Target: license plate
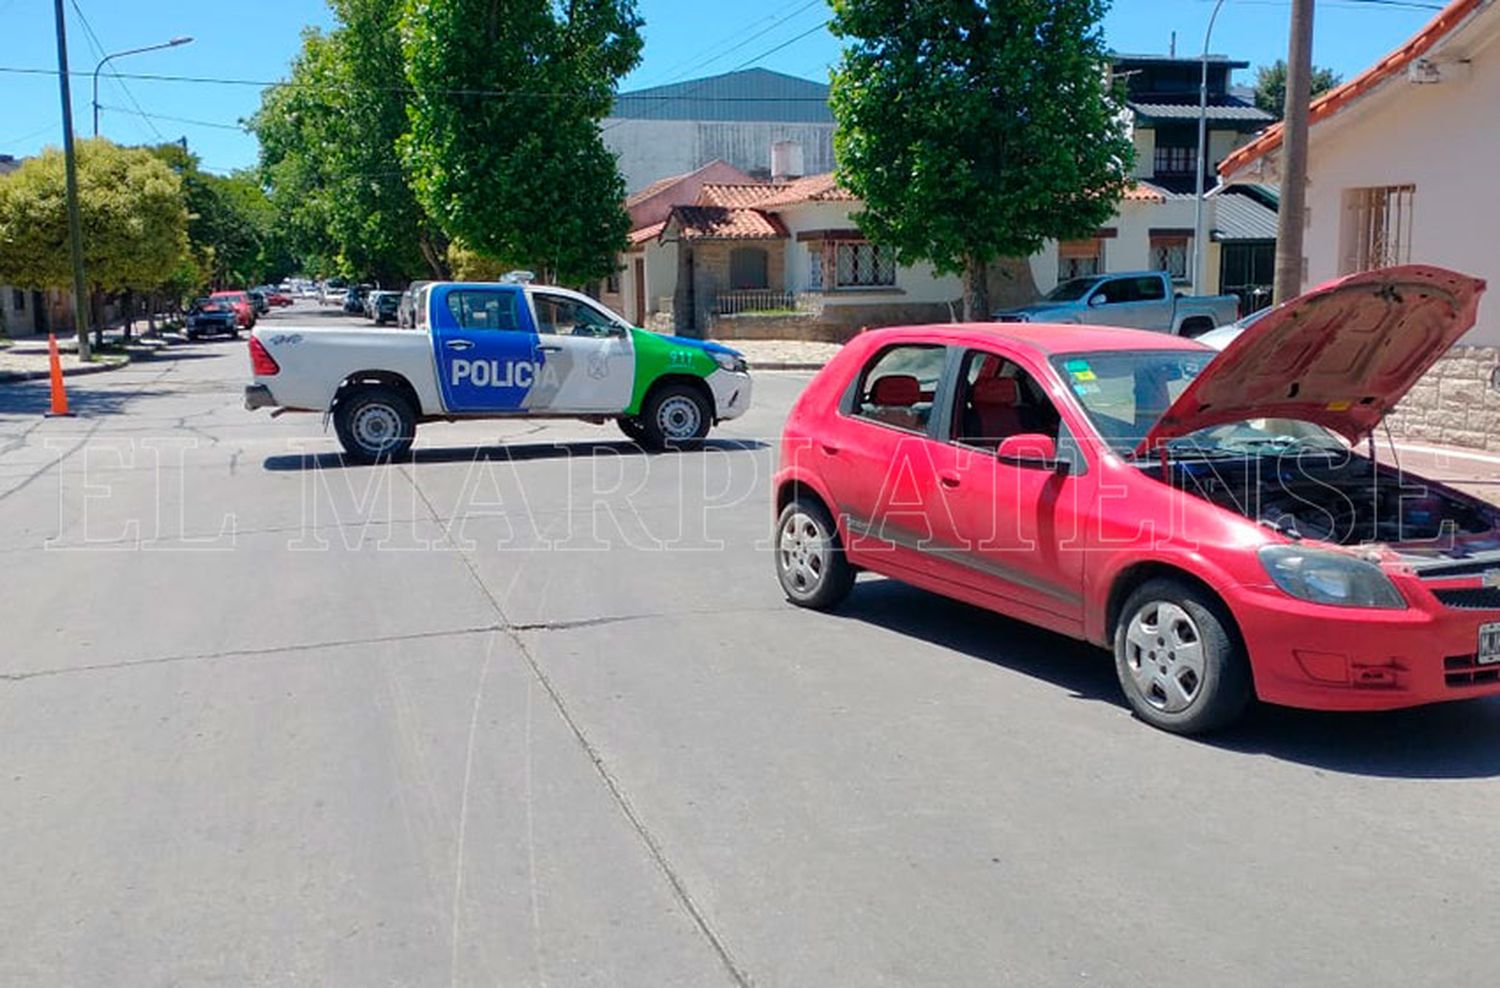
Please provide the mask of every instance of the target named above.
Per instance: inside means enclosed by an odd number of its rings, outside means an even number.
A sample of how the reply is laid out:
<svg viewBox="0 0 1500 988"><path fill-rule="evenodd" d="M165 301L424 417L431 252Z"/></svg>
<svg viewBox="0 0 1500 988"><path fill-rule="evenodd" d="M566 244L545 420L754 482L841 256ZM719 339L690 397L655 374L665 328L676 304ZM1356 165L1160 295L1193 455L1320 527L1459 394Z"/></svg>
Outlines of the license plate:
<svg viewBox="0 0 1500 988"><path fill-rule="evenodd" d="M1478 646L1476 660L1477 665L1487 665L1500 663L1500 621L1481 625L1478 632Z"/></svg>

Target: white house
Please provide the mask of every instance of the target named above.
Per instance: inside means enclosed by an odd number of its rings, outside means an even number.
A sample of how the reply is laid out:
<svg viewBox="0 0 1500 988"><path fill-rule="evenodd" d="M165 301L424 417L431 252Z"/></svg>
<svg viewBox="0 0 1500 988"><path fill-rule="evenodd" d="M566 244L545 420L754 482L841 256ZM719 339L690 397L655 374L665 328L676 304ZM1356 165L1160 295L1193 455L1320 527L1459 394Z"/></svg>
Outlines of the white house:
<svg viewBox="0 0 1500 988"><path fill-rule="evenodd" d="M1408 41L1366 71L1314 101L1311 111L1304 266L1308 285L1360 270L1412 262L1442 265L1487 279L1493 292L1500 283L1500 255L1491 239L1500 227L1500 199L1495 196L1495 163L1500 157L1500 5L1494 0L1453 0ZM1481 304L1478 324L1403 402L1390 424L1398 432L1440 442L1500 449L1500 394L1496 390L1500 353L1500 301L1490 298ZM1282 133L1278 125L1223 160L1220 169L1224 181L1278 182Z"/></svg>

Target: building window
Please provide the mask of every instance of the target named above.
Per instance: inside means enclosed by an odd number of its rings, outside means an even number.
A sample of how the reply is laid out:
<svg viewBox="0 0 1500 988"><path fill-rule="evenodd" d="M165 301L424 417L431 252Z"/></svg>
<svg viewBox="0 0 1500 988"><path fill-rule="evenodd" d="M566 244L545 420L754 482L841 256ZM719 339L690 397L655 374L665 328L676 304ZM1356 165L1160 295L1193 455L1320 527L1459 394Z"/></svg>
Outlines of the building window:
<svg viewBox="0 0 1500 988"><path fill-rule="evenodd" d="M823 287L823 252L821 244L810 244L808 249L809 259L808 286L810 291L821 291Z"/></svg>
<svg viewBox="0 0 1500 988"><path fill-rule="evenodd" d="M621 289L620 280L620 273L619 269L612 269L605 280L604 292L610 294L619 294Z"/></svg>
<svg viewBox="0 0 1500 988"><path fill-rule="evenodd" d="M1155 147L1154 168L1155 175L1168 176L1192 175L1195 170L1197 151L1195 146L1181 145L1159 145Z"/></svg>
<svg viewBox="0 0 1500 988"><path fill-rule="evenodd" d="M1346 220L1349 225L1345 238L1344 274L1410 263L1415 185L1405 185L1354 189L1346 193Z"/></svg>
<svg viewBox="0 0 1500 988"><path fill-rule="evenodd" d="M12 289L12 307L17 312L24 312L26 307L25 293L19 289Z"/></svg>
<svg viewBox="0 0 1500 988"><path fill-rule="evenodd" d="M1090 238L1085 240L1063 241L1059 243L1058 282L1098 274L1103 271L1103 241L1099 238Z"/></svg>
<svg viewBox="0 0 1500 988"><path fill-rule="evenodd" d="M759 248L735 248L730 253L730 286L732 290L750 290L767 289L769 285L768 255L766 250Z"/></svg>
<svg viewBox="0 0 1500 988"><path fill-rule="evenodd" d="M840 288L891 286L895 285L896 265L894 248L868 243L843 242L836 245L836 286Z"/></svg>
<svg viewBox="0 0 1500 988"><path fill-rule="evenodd" d="M1181 283L1189 280L1189 258L1191 241L1189 237L1178 235L1163 235L1150 237L1150 251L1152 269L1168 273L1174 282Z"/></svg>

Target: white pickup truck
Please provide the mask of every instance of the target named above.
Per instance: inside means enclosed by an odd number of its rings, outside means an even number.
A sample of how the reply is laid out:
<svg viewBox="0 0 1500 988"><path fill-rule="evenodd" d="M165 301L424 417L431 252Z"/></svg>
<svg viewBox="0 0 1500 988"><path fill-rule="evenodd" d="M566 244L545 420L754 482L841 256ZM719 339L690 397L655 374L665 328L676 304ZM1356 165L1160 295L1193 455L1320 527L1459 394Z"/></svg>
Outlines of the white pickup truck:
<svg viewBox="0 0 1500 988"><path fill-rule="evenodd" d="M245 389L245 407L330 414L347 456L365 462L404 455L420 422L466 418L531 417L579 418L597 422L615 419L627 436L652 449L701 439L713 424L742 415L751 403L752 383L745 360L737 351L713 342L667 336L639 329L584 294L521 282L481 283L436 282L423 286L417 300L415 329L269 327L253 332L249 344L254 382Z"/></svg>

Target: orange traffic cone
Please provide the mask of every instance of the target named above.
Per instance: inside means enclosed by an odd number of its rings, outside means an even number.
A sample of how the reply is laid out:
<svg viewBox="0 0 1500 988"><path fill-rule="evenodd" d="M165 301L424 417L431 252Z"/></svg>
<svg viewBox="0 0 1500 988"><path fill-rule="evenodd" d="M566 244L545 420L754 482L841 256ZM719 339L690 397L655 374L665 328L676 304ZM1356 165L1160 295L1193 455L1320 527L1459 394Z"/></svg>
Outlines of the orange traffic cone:
<svg viewBox="0 0 1500 988"><path fill-rule="evenodd" d="M51 407L46 417L70 417L71 414L64 385L58 344L54 334L49 334L49 349L51 396Z"/></svg>

